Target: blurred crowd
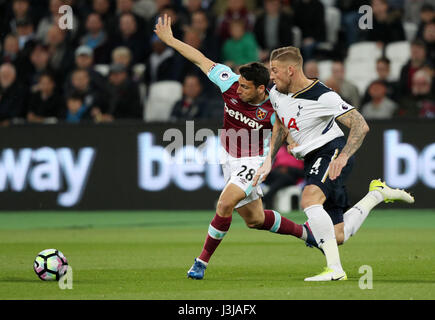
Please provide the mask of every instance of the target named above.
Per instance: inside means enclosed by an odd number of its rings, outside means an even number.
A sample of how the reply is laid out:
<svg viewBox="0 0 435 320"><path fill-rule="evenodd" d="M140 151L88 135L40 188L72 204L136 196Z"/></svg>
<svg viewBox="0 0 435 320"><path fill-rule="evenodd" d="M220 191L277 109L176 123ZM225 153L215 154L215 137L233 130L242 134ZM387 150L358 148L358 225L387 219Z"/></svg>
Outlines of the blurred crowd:
<svg viewBox="0 0 435 320"><path fill-rule="evenodd" d="M152 32L158 17L164 14L171 16L173 32L176 37L198 49L212 60L229 65L237 72L237 67L251 61L268 61L269 55L274 48L291 45L300 47L305 61L305 72L310 77L319 78L319 63L324 60L332 60L330 75L322 80L326 85L340 93L345 100L358 108L367 119L386 119L406 117L435 118L434 77L435 55L435 0L135 0L0 0L0 126L26 122L39 123L69 122L78 123L83 121L106 122L122 119L152 120L147 117L147 110L154 106L150 96L154 84L165 82L177 82L180 87L179 96L168 91L163 95L172 96L167 121L215 118L223 113L219 92L200 70L158 39ZM400 77L392 81L390 75L391 60L383 54L376 61L376 77L362 92L346 74L346 59L351 46L364 41L370 41L383 51L389 43L409 41L409 59L401 67ZM63 31L58 22L64 15L58 11L63 4L73 8L72 29ZM362 29L360 23L362 12L357 11L364 5L370 5L373 12L373 28ZM334 12L339 12L339 19L331 19Z"/></svg>

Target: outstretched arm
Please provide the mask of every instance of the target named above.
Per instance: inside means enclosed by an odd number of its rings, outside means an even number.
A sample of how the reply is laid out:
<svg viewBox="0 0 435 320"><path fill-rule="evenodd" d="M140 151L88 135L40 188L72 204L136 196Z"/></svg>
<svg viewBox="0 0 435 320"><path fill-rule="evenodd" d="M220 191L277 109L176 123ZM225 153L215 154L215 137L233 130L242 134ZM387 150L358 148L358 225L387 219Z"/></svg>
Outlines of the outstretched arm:
<svg viewBox="0 0 435 320"><path fill-rule="evenodd" d="M332 161L330 165L329 178L332 180L334 180L340 175L341 171L347 163L348 160L359 148L361 146L364 139L369 130L369 128L365 120L361 114L355 109L354 109L336 118L341 123L350 128L349 136L346 144L340 154L336 159Z"/></svg>
<svg viewBox="0 0 435 320"><path fill-rule="evenodd" d="M163 18L159 17L154 31L157 36L167 45L171 47L177 51L182 55L200 68L206 75L215 63L203 55L200 51L185 43L179 40L174 37L171 28L171 18L165 14Z"/></svg>

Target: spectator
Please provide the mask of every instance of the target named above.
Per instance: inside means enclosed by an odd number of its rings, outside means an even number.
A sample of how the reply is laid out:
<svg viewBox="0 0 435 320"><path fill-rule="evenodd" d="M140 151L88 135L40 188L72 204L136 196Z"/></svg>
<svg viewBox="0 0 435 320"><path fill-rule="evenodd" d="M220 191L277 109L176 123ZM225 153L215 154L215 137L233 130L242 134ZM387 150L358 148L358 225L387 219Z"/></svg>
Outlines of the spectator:
<svg viewBox="0 0 435 320"><path fill-rule="evenodd" d="M19 49L22 50L25 48L27 43L35 38L33 22L29 19L28 18L24 18L24 19L17 20L16 24L18 40L19 44Z"/></svg>
<svg viewBox="0 0 435 320"><path fill-rule="evenodd" d="M117 47L119 48L115 48L112 52L112 58L111 60L112 64L116 64L123 65L131 76L132 72L132 54L129 48L125 47Z"/></svg>
<svg viewBox="0 0 435 320"><path fill-rule="evenodd" d="M40 42L36 42L34 45L30 55L30 60L31 64L29 69L24 80L24 84L29 87L31 92L34 92L38 90L39 79L40 75L49 70L50 68L49 63L50 59L50 55L48 51L48 47ZM63 80L56 77L56 82Z"/></svg>
<svg viewBox="0 0 435 320"><path fill-rule="evenodd" d="M191 27L198 35L201 41L201 45L199 49L206 57L213 61L220 61L219 56L219 39L215 36L213 26L210 22L210 19L207 14L205 10L199 10L192 13L191 18Z"/></svg>
<svg viewBox="0 0 435 320"><path fill-rule="evenodd" d="M265 11L258 16L254 28L254 33L260 48L260 60L263 61L267 60L271 51L276 48L288 46L293 44L292 28L293 24L292 17L282 8L280 0L264 0L264 5Z"/></svg>
<svg viewBox="0 0 435 320"><path fill-rule="evenodd" d="M305 60L309 60L314 58L315 51L319 43L325 41L326 39L325 10L323 4L318 0L296 0L293 5L295 21L295 24L302 30L302 43L301 52Z"/></svg>
<svg viewBox="0 0 435 320"><path fill-rule="evenodd" d="M397 83L390 80L390 61L387 57L382 57L377 60L376 65L377 79L374 81L382 81L386 88L386 96L392 100L397 101L399 97L398 96ZM369 91L370 84L367 88L361 103L363 105L369 102L370 98Z"/></svg>
<svg viewBox="0 0 435 320"><path fill-rule="evenodd" d="M125 14L129 14L133 16L135 20L137 28L137 30L142 31L140 32L145 32L147 24L143 18L134 12L133 7L134 9L134 1L132 0L116 0L116 7L118 23L116 24L119 24L122 16Z"/></svg>
<svg viewBox="0 0 435 320"><path fill-rule="evenodd" d="M94 68L94 59L93 52L91 48L86 46L79 46L75 51L75 69L83 69L87 71L90 78L90 86L96 90L100 92L105 92L107 89L107 83L105 78L98 72ZM73 91L71 81L72 73L67 76L67 81L66 79L65 86L66 90L70 92Z"/></svg>
<svg viewBox="0 0 435 320"><path fill-rule="evenodd" d="M435 17L434 20L425 24L425 26L423 32L423 36L422 38L425 44L427 52L427 57L429 61L429 63L433 66L435 66Z"/></svg>
<svg viewBox="0 0 435 320"><path fill-rule="evenodd" d="M202 8L202 0L187 0L181 9L181 11L179 14L183 25L191 25L192 23L194 13L204 10Z"/></svg>
<svg viewBox="0 0 435 320"><path fill-rule="evenodd" d="M17 66L17 61L19 57L19 51L20 51L19 47L18 38L15 34L9 34L5 37L1 53L1 57L0 64L7 63L11 63L15 65L13 66Z"/></svg>
<svg viewBox="0 0 435 320"><path fill-rule="evenodd" d="M78 94L82 97L83 101L82 102L86 107L87 111L89 109L91 116L95 118L100 115L103 111L107 109L107 101L105 98L106 93L102 91L97 88L93 87L90 79L89 72L85 69L77 69L72 73L71 80L71 87L66 90L66 95L69 96L74 94Z"/></svg>
<svg viewBox="0 0 435 320"><path fill-rule="evenodd" d="M84 101L83 96L79 93L75 92L67 96L66 103L66 108L67 106L65 117L65 121L68 123L79 123L79 122L92 120L91 111L88 105Z"/></svg>
<svg viewBox="0 0 435 320"><path fill-rule="evenodd" d="M435 9L432 4L427 3L419 2L419 4L421 7L417 33L416 37L422 39L424 31L426 24L433 22L435 18ZM434 4L435 6L435 0L434 2L433 0Z"/></svg>
<svg viewBox="0 0 435 320"><path fill-rule="evenodd" d="M413 75L420 69L424 66L427 60L427 54L425 45L422 40L415 40L411 43L410 54L410 58L408 62L402 67L400 75L399 84L399 90L402 95L407 95L411 93L412 81Z"/></svg>
<svg viewBox="0 0 435 320"><path fill-rule="evenodd" d="M378 80L371 83L368 89L368 92L370 99L368 103L362 106L362 112L361 112L365 119L369 120L376 119L388 119L392 118L397 108L397 104L386 96L387 88L384 82L380 80Z"/></svg>
<svg viewBox="0 0 435 320"><path fill-rule="evenodd" d="M53 25L59 26L59 19L63 16L59 13L59 9L63 4L63 0L50 0L49 5L49 11L50 13L39 22L36 34L36 38L39 40L45 40L49 31ZM77 35L79 28L79 21L75 15L73 15L73 29L69 31L71 35L70 39L74 39Z"/></svg>
<svg viewBox="0 0 435 320"><path fill-rule="evenodd" d="M96 64L107 64L109 61L108 53L110 49L108 47L108 36L104 28L103 22L100 16L96 13L92 13L87 16L86 22L86 28L87 32L81 39L80 43L92 49L93 51L93 59Z"/></svg>
<svg viewBox="0 0 435 320"><path fill-rule="evenodd" d="M133 12L142 17L147 21L148 21L156 14L157 10L156 1L154 0L138 0L134 2L133 8Z"/></svg>
<svg viewBox="0 0 435 320"><path fill-rule="evenodd" d="M12 119L16 118L23 117L25 112L26 92L18 82L17 80L15 67L9 63L5 63L0 66L0 126L6 126L10 124Z"/></svg>
<svg viewBox="0 0 435 320"><path fill-rule="evenodd" d="M122 65L116 64L118 65L111 65L109 77L110 94L109 107L103 116L108 121L112 121L115 119L142 119L143 110L140 98L139 88L129 77L126 68Z"/></svg>
<svg viewBox="0 0 435 320"><path fill-rule="evenodd" d="M103 21L103 25L109 37L113 37L115 35L116 31L116 25L118 25L115 15L112 11L111 4L110 0L93 0L92 5L93 12L94 12L99 15L102 21Z"/></svg>
<svg viewBox="0 0 435 320"><path fill-rule="evenodd" d="M319 79L319 70L318 65L316 60L309 60L304 63L304 72L308 79Z"/></svg>
<svg viewBox="0 0 435 320"><path fill-rule="evenodd" d="M349 81L345 79L345 68L343 62L339 61L335 61L332 65L332 72L331 77L324 83L329 87L336 91L345 101L358 108L359 106L360 98L358 88L354 84Z"/></svg>
<svg viewBox="0 0 435 320"><path fill-rule="evenodd" d="M435 97L431 89L432 85L432 77L424 70L419 70L413 75L412 82L412 89L410 94L402 99L400 104L400 108L398 112L398 116L410 117L431 118L431 119L435 118Z"/></svg>
<svg viewBox="0 0 435 320"><path fill-rule="evenodd" d="M149 48L147 39L143 33L139 32L135 17L130 13L123 13L119 18L119 29L120 33L115 38L111 44L112 50L117 47L123 46L127 47L131 50L133 58L132 61L133 64L139 63L144 61L147 57Z"/></svg>
<svg viewBox="0 0 435 320"><path fill-rule="evenodd" d="M387 0L372 0L371 4L373 11L373 28L365 30L366 36L367 41L376 41L379 45L383 47L388 43L398 41L402 41L406 40L405 34L401 18L397 11L389 12L389 5Z"/></svg>
<svg viewBox="0 0 435 320"><path fill-rule="evenodd" d="M342 30L344 31L347 46L349 46L356 42L360 40L360 30L358 22L362 15L359 13L359 9L361 6L370 4L370 0L337 0L336 5L340 10L342 18L341 21Z"/></svg>
<svg viewBox="0 0 435 320"><path fill-rule="evenodd" d="M263 203L264 201L266 207L273 208L273 201L276 194L279 190L288 186L295 185L303 181L304 174L303 167L303 161L295 159L294 157L287 152L286 146L282 146L279 150L277 154L271 171L264 183L269 187L263 198Z"/></svg>
<svg viewBox="0 0 435 320"><path fill-rule="evenodd" d="M30 5L29 0L12 0L12 11L11 15L4 20L0 22L0 39L4 39L2 38L9 33L16 34L17 32L17 21L22 20L31 20L32 24L35 22L31 13L31 9Z"/></svg>
<svg viewBox="0 0 435 320"><path fill-rule="evenodd" d="M176 64L177 59L174 51L172 48L168 47L155 35L151 39L152 45L152 50L153 50L146 63L146 67L144 79L146 85L148 86L155 82L159 81L168 80L177 80L179 72L177 69Z"/></svg>
<svg viewBox="0 0 435 320"><path fill-rule="evenodd" d="M217 25L218 35L220 39L221 43L223 43L231 37L231 25L232 21L236 20L240 20L244 22L245 29L248 31L252 31L254 26L255 19L255 15L246 8L245 0L229 0L226 5L225 12L224 14L218 17Z"/></svg>
<svg viewBox="0 0 435 320"><path fill-rule="evenodd" d="M200 72L199 68L194 64L183 57L176 52L176 60L177 60L176 64L180 70L177 75L177 80L182 81L186 74L191 74ZM192 28L186 27L182 40L182 41L196 49L200 51L203 49L202 41L198 32Z"/></svg>
<svg viewBox="0 0 435 320"><path fill-rule="evenodd" d="M424 9L422 8L425 6L429 4L429 9L431 9L431 5L427 2L434 2L435 4L435 1L431 0L415 1L417 0L405 0L404 4L403 13L403 20L406 22L413 23L413 24L418 26L422 21L421 16Z"/></svg>
<svg viewBox="0 0 435 320"><path fill-rule="evenodd" d="M73 66L74 60L74 56L66 40L66 31L61 30L57 25L52 25L50 29L48 30L47 35L45 42L48 46L48 51L50 55L50 60L49 65L57 74L64 75L69 73Z"/></svg>
<svg viewBox="0 0 435 320"><path fill-rule="evenodd" d="M193 75L187 75L183 82L183 95L182 99L176 102L172 110L171 117L171 121L190 120L204 118L206 114L207 103L205 98L202 94L202 88L199 76Z"/></svg>
<svg viewBox="0 0 435 320"><path fill-rule="evenodd" d="M27 121L37 123L42 123L50 120L50 118L59 118L60 112L64 109L63 104L63 98L56 90L56 85L54 76L49 73L43 73L39 78L39 82L38 86L39 90L31 95L29 102L29 106L27 116Z"/></svg>
<svg viewBox="0 0 435 320"><path fill-rule="evenodd" d="M222 59L226 65L235 68L239 66L259 59L258 52L258 46L254 36L251 32L246 32L245 21L243 20L233 20L230 24L230 30L231 38L225 41L223 45L222 52Z"/></svg>

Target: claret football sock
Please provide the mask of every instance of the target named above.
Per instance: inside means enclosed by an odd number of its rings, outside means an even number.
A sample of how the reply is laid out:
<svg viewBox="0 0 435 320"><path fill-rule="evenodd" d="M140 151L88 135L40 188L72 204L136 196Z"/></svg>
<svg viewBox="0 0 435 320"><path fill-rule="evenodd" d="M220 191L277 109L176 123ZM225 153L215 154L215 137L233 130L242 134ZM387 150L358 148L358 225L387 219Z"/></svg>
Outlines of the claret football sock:
<svg viewBox="0 0 435 320"><path fill-rule="evenodd" d="M208 263L212 255L226 234L230 227L232 219L232 216L226 217L222 217L216 214L209 226L208 233L204 245L203 249L199 258L202 262Z"/></svg>
<svg viewBox="0 0 435 320"><path fill-rule="evenodd" d="M263 225L259 228L262 230L268 230L274 233L292 235L296 237L301 238L303 234L303 226L295 223L292 221L284 217L277 212L272 210L264 210L265 218Z"/></svg>

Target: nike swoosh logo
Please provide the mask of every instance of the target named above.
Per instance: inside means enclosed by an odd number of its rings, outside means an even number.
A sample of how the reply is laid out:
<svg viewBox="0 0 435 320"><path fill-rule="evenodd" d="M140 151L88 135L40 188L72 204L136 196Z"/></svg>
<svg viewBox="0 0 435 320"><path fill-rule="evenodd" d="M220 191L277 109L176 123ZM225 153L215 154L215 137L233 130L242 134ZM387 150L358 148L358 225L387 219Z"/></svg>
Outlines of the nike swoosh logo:
<svg viewBox="0 0 435 320"><path fill-rule="evenodd" d="M332 281L337 281L345 277L343 276L340 277L335 279L333 278L332 277Z"/></svg>
<svg viewBox="0 0 435 320"><path fill-rule="evenodd" d="M374 188L379 188L383 189L385 187L381 186L377 186Z"/></svg>

